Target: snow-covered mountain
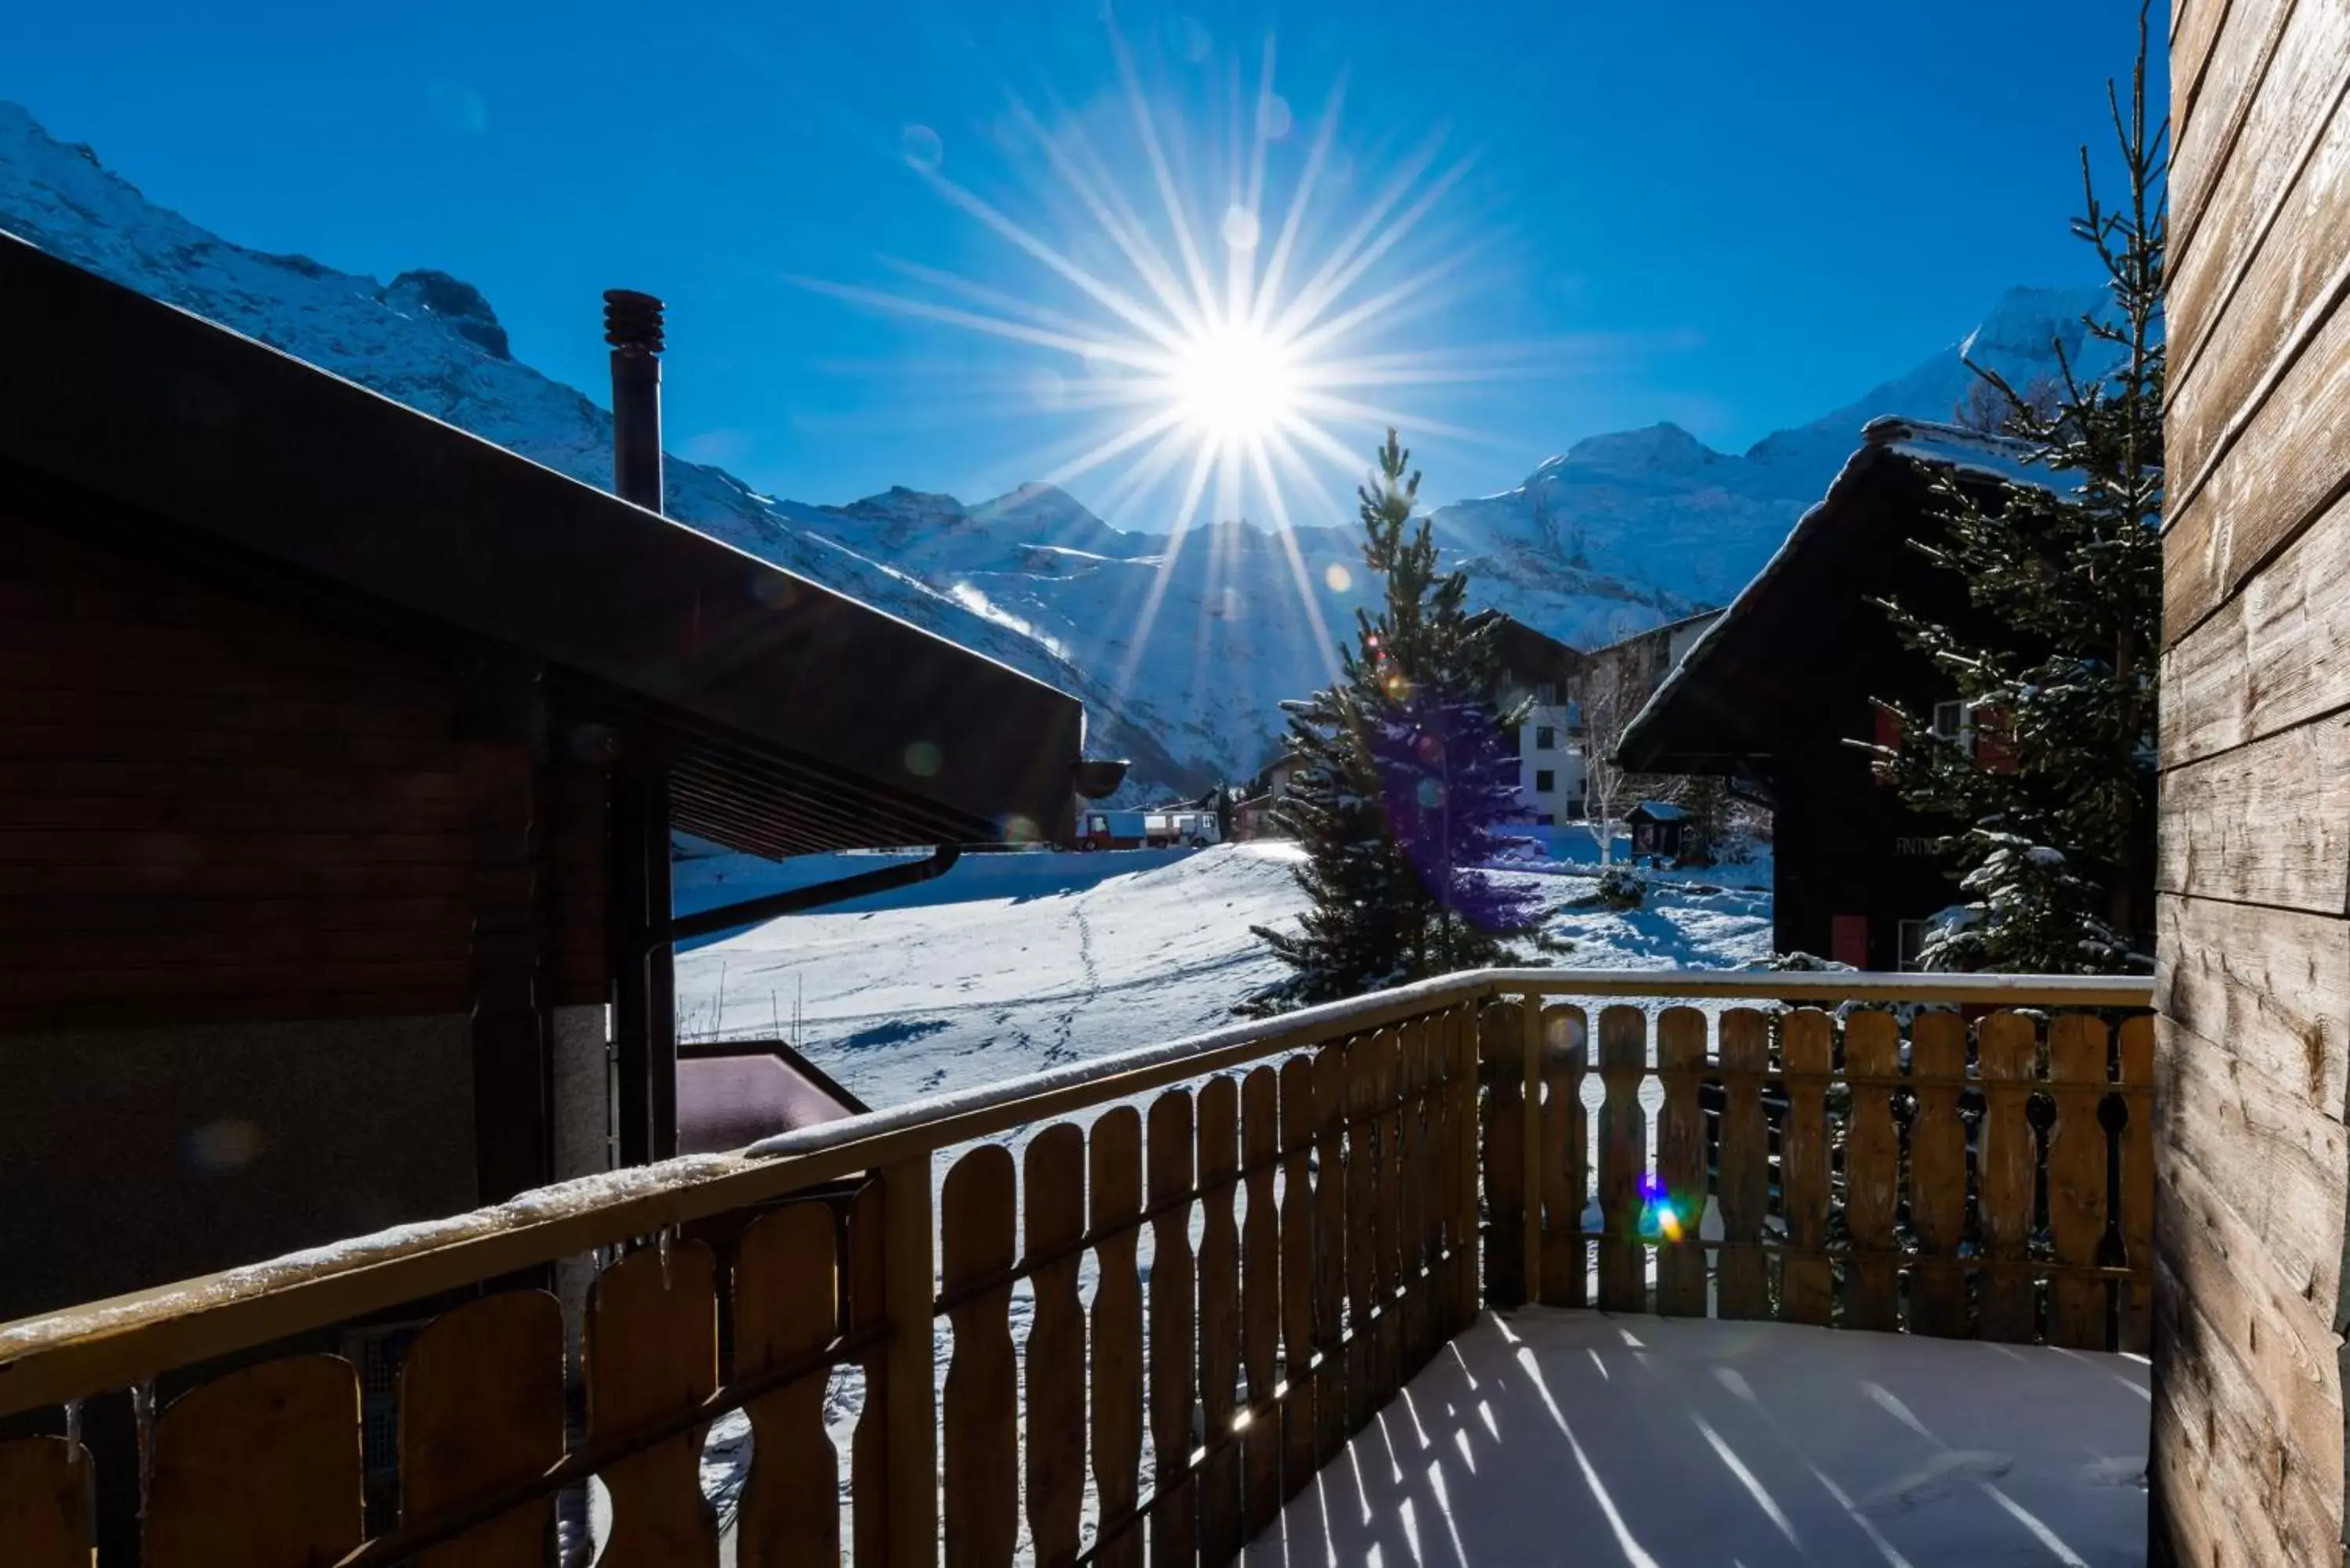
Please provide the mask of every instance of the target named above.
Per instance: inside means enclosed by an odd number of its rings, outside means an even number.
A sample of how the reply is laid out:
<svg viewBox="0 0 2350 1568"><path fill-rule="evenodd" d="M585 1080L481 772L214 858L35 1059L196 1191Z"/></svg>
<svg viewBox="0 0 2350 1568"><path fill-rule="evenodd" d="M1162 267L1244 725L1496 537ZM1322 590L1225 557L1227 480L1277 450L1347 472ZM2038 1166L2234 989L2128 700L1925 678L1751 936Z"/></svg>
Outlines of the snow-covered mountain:
<svg viewBox="0 0 2350 1568"><path fill-rule="evenodd" d="M720 469L671 458L667 507L680 520L1070 691L1087 702L1094 750L1135 759L1130 794L1157 794L1253 774L1275 748L1279 701L1319 685L1366 590L1351 523L1300 528L1285 538L1244 523L1224 522L1182 540L1111 527L1060 490L1034 484L977 504L899 488L838 507L767 498ZM473 287L440 271L408 271L388 283L236 245L150 202L83 147L57 142L21 108L0 101L0 227L89 269L232 327L588 483L610 483L610 416L583 395L515 360L491 304ZM1741 456L1716 452L1672 424L1592 437L1538 466L1517 489L1440 508L1433 522L1448 555L1471 567L1478 598L1565 640L1592 646L1731 597L1849 455L1867 418L1888 413L1945 418L1970 380L1957 346L1814 423L1772 435ZM2078 346L2077 317L2097 296L2015 289L1965 342L2020 383L2052 367L2051 337Z"/></svg>

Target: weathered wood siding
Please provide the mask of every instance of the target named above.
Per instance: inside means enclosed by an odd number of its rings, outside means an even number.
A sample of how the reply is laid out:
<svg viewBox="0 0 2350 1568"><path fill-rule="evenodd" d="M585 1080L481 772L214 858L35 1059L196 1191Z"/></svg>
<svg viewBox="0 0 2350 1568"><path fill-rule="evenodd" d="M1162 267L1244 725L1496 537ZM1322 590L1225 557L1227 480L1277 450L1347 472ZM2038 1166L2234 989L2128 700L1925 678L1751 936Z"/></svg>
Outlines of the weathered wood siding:
<svg viewBox="0 0 2350 1568"><path fill-rule="evenodd" d="M2180 0L2173 9L2171 65L2178 153L2173 176L2161 849L2156 1366L2152 1473L2157 1538L2184 1565L2338 1563L2343 1560L2344 1427L2336 1323L2345 1224L2345 1062L2350 1056L2350 6L2340 0Z"/></svg>
<svg viewBox="0 0 2350 1568"><path fill-rule="evenodd" d="M603 1002L603 778L600 765L554 747L549 778L524 781L507 740L466 719L461 673L451 659L343 628L188 576L130 549L37 524L0 495L0 1002L9 1031L468 1012L474 1002L476 913L513 895L480 877L500 838L527 827L541 867L556 1002ZM494 797L525 791L520 809Z"/></svg>

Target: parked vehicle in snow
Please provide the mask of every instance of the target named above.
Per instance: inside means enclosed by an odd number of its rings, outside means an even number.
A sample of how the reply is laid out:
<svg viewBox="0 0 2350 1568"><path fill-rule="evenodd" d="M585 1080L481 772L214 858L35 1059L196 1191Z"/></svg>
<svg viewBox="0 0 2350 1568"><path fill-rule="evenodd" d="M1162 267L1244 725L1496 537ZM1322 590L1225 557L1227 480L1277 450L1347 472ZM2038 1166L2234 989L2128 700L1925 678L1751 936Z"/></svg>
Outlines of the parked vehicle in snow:
<svg viewBox="0 0 2350 1568"><path fill-rule="evenodd" d="M1146 813L1137 810L1088 809L1080 812L1075 847L1082 851L1141 848L1146 843Z"/></svg>
<svg viewBox="0 0 2350 1568"><path fill-rule="evenodd" d="M1203 809L1181 809L1146 813L1145 842L1149 847L1187 846L1201 848L1220 841L1221 836L1215 813Z"/></svg>

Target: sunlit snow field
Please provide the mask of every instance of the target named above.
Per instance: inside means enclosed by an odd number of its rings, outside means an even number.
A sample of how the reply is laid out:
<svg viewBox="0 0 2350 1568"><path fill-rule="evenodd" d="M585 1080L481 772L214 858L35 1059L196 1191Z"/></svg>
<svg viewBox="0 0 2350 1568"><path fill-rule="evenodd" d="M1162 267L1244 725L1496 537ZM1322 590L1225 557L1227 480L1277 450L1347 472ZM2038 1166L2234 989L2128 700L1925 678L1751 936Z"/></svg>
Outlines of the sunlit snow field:
<svg viewBox="0 0 2350 1568"><path fill-rule="evenodd" d="M676 974L680 1012L686 1038L785 1036L853 1092L877 1106L983 1084L1112 1051L1167 1041L1230 1023L1232 1004L1281 974L1251 926L1292 927L1305 902L1292 874L1299 851L1285 843L1258 842L1193 851L969 856L941 880L847 909L785 919L681 955ZM1761 858L1749 865L1656 874L1648 907L1623 912L1570 907L1592 895L1596 867L1569 862L1506 876L1538 888L1551 910L1549 930L1575 945L1558 962L1589 968L1731 967L1770 955L1770 864ZM786 870L742 857L714 857L680 867L679 907L690 909L880 865L877 857L844 856Z"/></svg>

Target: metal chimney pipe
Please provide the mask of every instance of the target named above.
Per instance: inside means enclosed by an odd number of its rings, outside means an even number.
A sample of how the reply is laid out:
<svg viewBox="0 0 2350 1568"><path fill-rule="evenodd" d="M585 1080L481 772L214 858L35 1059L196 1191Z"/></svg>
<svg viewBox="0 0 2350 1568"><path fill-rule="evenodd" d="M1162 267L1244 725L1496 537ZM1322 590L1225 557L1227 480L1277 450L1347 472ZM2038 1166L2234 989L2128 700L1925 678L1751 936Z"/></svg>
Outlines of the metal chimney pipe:
<svg viewBox="0 0 2350 1568"><path fill-rule="evenodd" d="M615 493L622 499L656 512L664 510L659 356L664 348L663 301L633 290L614 289L604 292L606 338L611 348L615 456Z"/></svg>

